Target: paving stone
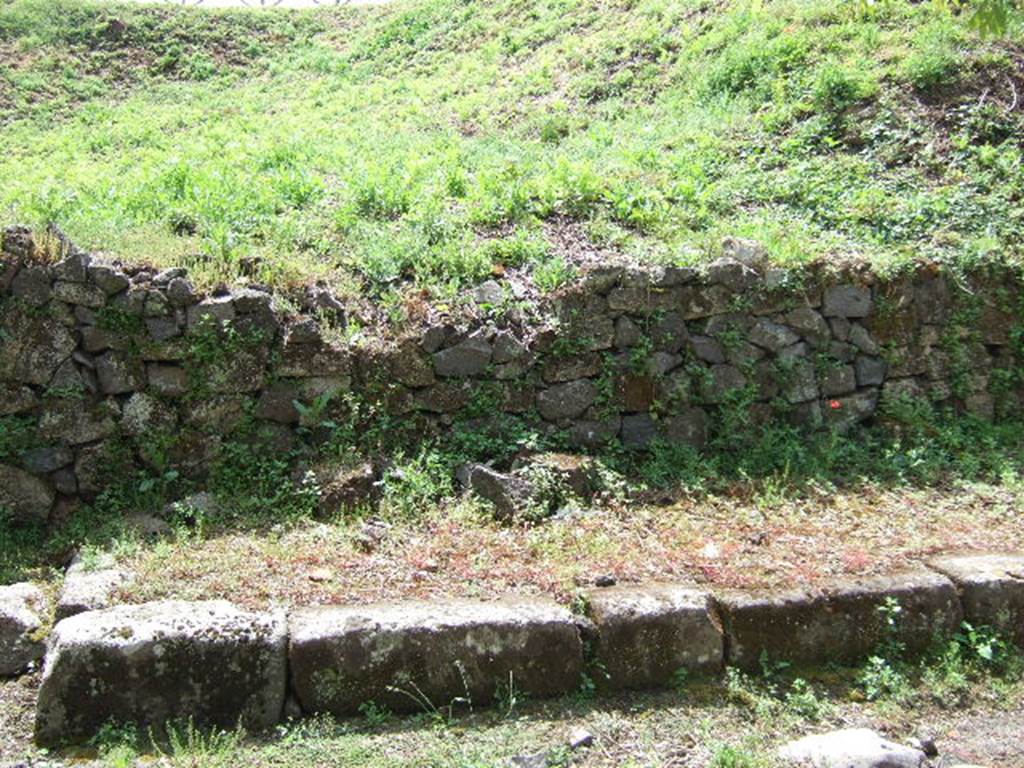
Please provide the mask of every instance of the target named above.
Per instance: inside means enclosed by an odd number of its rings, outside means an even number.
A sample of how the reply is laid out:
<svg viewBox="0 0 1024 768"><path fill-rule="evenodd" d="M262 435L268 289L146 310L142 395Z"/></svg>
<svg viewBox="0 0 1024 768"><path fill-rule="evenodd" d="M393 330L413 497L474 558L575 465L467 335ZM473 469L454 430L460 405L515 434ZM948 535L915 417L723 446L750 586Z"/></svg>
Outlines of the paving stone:
<svg viewBox="0 0 1024 768"><path fill-rule="evenodd" d="M723 635L712 612L710 595L695 588L678 585L652 585L642 587L622 586L590 591L587 595L590 617L596 626L597 638L594 648L595 657L606 675L597 683L612 690L649 688L670 685L681 669L692 674L718 672L723 661Z"/></svg>
<svg viewBox="0 0 1024 768"><path fill-rule="evenodd" d="M326 607L298 609L290 618L290 664L293 688L305 713L357 714L361 705L371 700L396 712L420 711L422 704L402 691L423 696L439 708L467 698L476 706L493 701L498 686L513 685L532 699L566 694L578 688L583 670L582 644L571 613L546 599L517 598L488 602L457 601L383 604L358 607Z"/></svg>
<svg viewBox="0 0 1024 768"><path fill-rule="evenodd" d="M951 635L959 627L963 614L954 584L944 576L921 569L890 576L845 580L825 590L802 590L751 592L727 591L715 594L727 639L727 663L747 669L758 669L763 654L774 661L810 664L832 661L854 662L870 654L886 636L886 620L880 608L891 598L901 607L894 636L912 652L927 649L937 634Z"/></svg>
<svg viewBox="0 0 1024 768"><path fill-rule="evenodd" d="M926 756L922 751L886 740L870 729L848 729L808 736L789 743L779 749L778 754L782 763L811 768L922 768L926 763Z"/></svg>
<svg viewBox="0 0 1024 768"><path fill-rule="evenodd" d="M152 726L158 731L169 722L189 718L199 727L234 728L240 723L251 731L269 727L280 720L285 698L287 658L286 622L282 613L251 613L221 601L191 603L168 601L86 612L61 621L54 629L39 693L36 726L36 742L47 746L86 741L111 720Z"/></svg>

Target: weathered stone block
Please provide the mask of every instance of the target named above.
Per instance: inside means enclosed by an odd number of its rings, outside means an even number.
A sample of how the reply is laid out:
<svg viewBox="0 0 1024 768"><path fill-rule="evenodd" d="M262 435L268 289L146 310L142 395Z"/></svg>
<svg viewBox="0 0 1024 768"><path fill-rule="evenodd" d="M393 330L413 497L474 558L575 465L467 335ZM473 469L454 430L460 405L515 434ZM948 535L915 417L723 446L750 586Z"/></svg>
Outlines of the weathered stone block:
<svg viewBox="0 0 1024 768"><path fill-rule="evenodd" d="M107 265L96 264L89 267L87 271L89 279L109 297L124 290L129 286L129 278L119 270Z"/></svg>
<svg viewBox="0 0 1024 768"><path fill-rule="evenodd" d="M414 403L416 408L433 413L453 413L465 406L469 401L472 394L471 382L439 382L432 386L415 393Z"/></svg>
<svg viewBox="0 0 1024 768"><path fill-rule="evenodd" d="M857 357L854 364L856 377L858 386L881 386L885 381L888 369L888 365L885 360L879 357L870 357L861 355Z"/></svg>
<svg viewBox="0 0 1024 768"><path fill-rule="evenodd" d="M826 397L833 397L852 393L857 387L857 381L854 366L850 365L831 366L822 376L821 385L821 394Z"/></svg>
<svg viewBox="0 0 1024 768"><path fill-rule="evenodd" d="M300 414L295 402L298 398L298 393L294 384L286 382L279 382L264 390L258 399L255 411L255 417L285 424L297 424L300 418Z"/></svg>
<svg viewBox="0 0 1024 768"><path fill-rule="evenodd" d="M268 359L268 351L264 346L250 345L243 349L237 350L229 357L217 360L205 367L202 380L211 391L220 394L233 394L259 391L262 387L266 377L266 367Z"/></svg>
<svg viewBox="0 0 1024 768"><path fill-rule="evenodd" d="M508 520L514 519L517 515L528 510L534 505L535 487L531 481L519 475L502 473L484 464L469 464L460 468L457 474L461 483L479 497L491 503L498 517Z"/></svg>
<svg viewBox="0 0 1024 768"><path fill-rule="evenodd" d="M959 592L964 611L964 619L976 626L990 626L1006 634L1019 645L1024 646L1024 553L983 553L939 557L929 562L929 566L951 579Z"/></svg>
<svg viewBox="0 0 1024 768"><path fill-rule="evenodd" d="M22 467L33 474L38 475L48 474L73 463L74 455L72 450L64 446L45 446L30 449L23 452L19 456Z"/></svg>
<svg viewBox="0 0 1024 768"><path fill-rule="evenodd" d="M415 698L421 694L439 708L468 698L477 706L491 702L500 686L512 684L534 699L567 693L578 688L583 667L582 644L572 616L567 610L548 600L522 598L483 603L462 601L386 604L358 607L304 608L293 613L290 620L290 662L292 685L305 713L355 714L363 703L371 700L395 711L418 711L422 705Z"/></svg>
<svg viewBox="0 0 1024 768"><path fill-rule="evenodd" d="M168 397L180 397L189 391L189 381L187 371L180 366L156 363L152 363L147 366L147 375L149 388L155 393Z"/></svg>
<svg viewBox="0 0 1024 768"><path fill-rule="evenodd" d="M588 593L589 615L596 627L595 657L607 675L599 684L614 690L651 688L670 684L681 669L689 673L709 673L721 670L724 651L722 632L713 613L710 597L706 592L680 585L653 585L644 587L613 587Z"/></svg>
<svg viewBox="0 0 1024 768"><path fill-rule="evenodd" d="M52 295L52 287L50 277L45 267L41 265L27 265L19 270L11 282L11 294L30 306L41 307L48 303Z"/></svg>
<svg viewBox="0 0 1024 768"><path fill-rule="evenodd" d="M826 289L823 299L823 313L826 317L859 318L865 317L870 313L872 306L871 290L863 286L848 284L842 284Z"/></svg>
<svg viewBox="0 0 1024 768"><path fill-rule="evenodd" d="M716 339L706 336L692 336L690 340L693 353L698 359L711 364L722 364L726 362L725 352L721 343Z"/></svg>
<svg viewBox="0 0 1024 768"><path fill-rule="evenodd" d="M432 355L436 374L443 377L466 377L482 374L490 363L492 355L492 346L483 335L474 335L453 346Z"/></svg>
<svg viewBox="0 0 1024 768"><path fill-rule="evenodd" d="M796 331L812 346L816 348L824 347L831 341L832 333L829 324L818 311L808 307L801 307L788 312L784 318L787 324Z"/></svg>
<svg viewBox="0 0 1024 768"><path fill-rule="evenodd" d="M781 376L782 380L780 389L783 395L789 403L794 405L812 400L818 397L819 390L813 365L803 360L796 360Z"/></svg>
<svg viewBox="0 0 1024 768"><path fill-rule="evenodd" d="M352 367L352 357L346 348L316 343L291 343L286 341L281 351L281 358L276 369L278 376L293 378L312 377L346 377L351 375Z"/></svg>
<svg viewBox="0 0 1024 768"><path fill-rule="evenodd" d="M43 439L63 442L74 445L92 442L111 436L117 428L115 419L119 418L120 410L111 398L90 407L77 398L66 398L58 401L51 401L42 414L39 425L39 434Z"/></svg>
<svg viewBox="0 0 1024 768"><path fill-rule="evenodd" d="M620 437L622 444L630 448L641 448L645 447L658 437L658 423L647 413L637 413L623 416Z"/></svg>
<svg viewBox="0 0 1024 768"><path fill-rule="evenodd" d="M55 497L54 489L44 480L16 467L0 464L0 508L8 510L16 520L23 522L42 522L46 520L53 505Z"/></svg>
<svg viewBox="0 0 1024 768"><path fill-rule="evenodd" d="M286 623L281 613L261 614L243 611L223 601L192 603L171 601L120 607L79 614L56 624L46 660L37 709L36 740L45 746L87 740L110 720L162 727L172 721L190 718L198 726L265 728L279 721L285 698L287 656Z"/></svg>
<svg viewBox="0 0 1024 768"><path fill-rule="evenodd" d="M152 437L169 434L173 431L177 423L177 414L171 407L150 395L141 392L132 394L125 403L123 408L121 425L124 432L129 435L136 437L148 436Z"/></svg>
<svg viewBox="0 0 1024 768"><path fill-rule="evenodd" d="M542 417L550 421L579 417L596 401L598 393L596 385L588 379L583 379L550 387L540 392L537 397L537 407Z"/></svg>
<svg viewBox="0 0 1024 768"><path fill-rule="evenodd" d="M778 750L779 760L785 765L792 765L804 768L921 768L928 764L924 752L914 748L889 741L868 729L848 729L822 734L810 735L788 743Z"/></svg>
<svg viewBox="0 0 1024 768"><path fill-rule="evenodd" d="M701 408L695 407L688 409L683 413L666 418L661 424L661 432L664 438L670 442L689 445L695 448L701 448L706 444L708 435L709 419L706 411Z"/></svg>
<svg viewBox="0 0 1024 768"><path fill-rule="evenodd" d="M187 325L190 330L202 325L207 324L218 327L235 320L235 309L230 295L222 296L209 298L189 307L187 311Z"/></svg>
<svg viewBox="0 0 1024 768"><path fill-rule="evenodd" d="M571 446L583 448L596 448L607 444L616 438L621 427L621 418L617 415L612 415L602 420L590 419L574 422L569 430L568 439Z"/></svg>
<svg viewBox="0 0 1024 768"><path fill-rule="evenodd" d="M796 343L800 340L800 336L789 327L771 321L765 318L761 318L753 325L748 337L750 342L769 351L777 352L782 349Z"/></svg>
<svg viewBox="0 0 1024 768"><path fill-rule="evenodd" d="M350 511L370 503L380 495L381 489L376 483L377 475L372 462L362 462L352 466L340 466L322 467L316 471L317 483L320 489L319 512L325 515L331 515L341 511Z"/></svg>
<svg viewBox="0 0 1024 768"><path fill-rule="evenodd" d="M743 373L737 367L730 365L712 365L709 370L710 376L701 382L701 394L708 403L720 403L724 401L731 391L741 389L747 385L747 380Z"/></svg>
<svg viewBox="0 0 1024 768"><path fill-rule="evenodd" d="M7 586L0 586L0 677L16 675L24 671L31 663L43 658L46 648L45 642L39 635L43 625L46 612L46 600L42 590L29 583L19 583Z"/></svg>
<svg viewBox="0 0 1024 768"><path fill-rule="evenodd" d="M418 345L412 342L408 342L397 347L388 355L388 364L389 370L394 379L405 386L414 387L430 386L435 380L435 375L430 359L422 353Z"/></svg>
<svg viewBox="0 0 1024 768"><path fill-rule="evenodd" d="M3 319L3 331L0 335L0 380L44 386L50 383L59 366L70 357L76 346L75 341L68 329L54 319L21 312L6 312Z"/></svg>
<svg viewBox="0 0 1024 768"><path fill-rule="evenodd" d="M595 352L577 354L567 357L556 357L548 359L544 366L542 375L545 383L559 383L576 379L594 376L600 372L602 365L601 357Z"/></svg>
<svg viewBox="0 0 1024 768"><path fill-rule="evenodd" d="M101 391L111 395L128 393L144 387L145 375L145 367L141 360L127 353L116 351L110 351L96 358L96 373Z"/></svg>
<svg viewBox="0 0 1024 768"><path fill-rule="evenodd" d="M55 619L59 621L84 612L103 609L110 606L115 592L127 579L127 574L122 570L115 567L111 558L106 558L91 566L77 556L67 571L58 598Z"/></svg>
<svg viewBox="0 0 1024 768"><path fill-rule="evenodd" d="M891 635L912 651L923 651L939 635L950 635L958 628L963 616L956 590L950 579L932 572L922 570L881 577L847 580L822 591L801 590L753 593L727 592L715 595L727 640L727 663L748 669L758 668L763 653L771 660L808 664L830 661L853 662L870 654L887 635L887 619L881 609L891 599L900 607Z"/></svg>
<svg viewBox="0 0 1024 768"><path fill-rule="evenodd" d="M32 410L39 404L39 400L30 387L0 384L0 416L9 416Z"/></svg>
<svg viewBox="0 0 1024 768"><path fill-rule="evenodd" d="M69 304L79 305L95 309L103 306L106 301L106 295L100 288L86 283L70 282L59 280L53 284L52 297Z"/></svg>

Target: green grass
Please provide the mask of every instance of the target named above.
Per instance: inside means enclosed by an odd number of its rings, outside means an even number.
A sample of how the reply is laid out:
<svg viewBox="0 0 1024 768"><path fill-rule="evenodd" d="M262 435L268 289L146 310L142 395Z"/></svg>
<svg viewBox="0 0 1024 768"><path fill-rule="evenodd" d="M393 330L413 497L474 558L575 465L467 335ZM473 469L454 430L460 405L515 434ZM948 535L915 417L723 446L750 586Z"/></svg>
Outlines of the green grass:
<svg viewBox="0 0 1024 768"><path fill-rule="evenodd" d="M1019 27L1004 41L982 40L939 3L734 0L719 5L693 0L556 0L526 4L509 0L408 0L385 7L297 13L152 9L68 0L0 0L0 222L55 223L76 241L134 260L188 264L208 283L244 274L279 284L319 277L346 291L390 298L412 285L441 299L504 268L526 268L546 290L572 276L572 255L555 251L550 234L575 222L592 242L642 260L691 264L713 254L723 234L755 237L783 264L861 256L885 268L922 256L954 262L1020 258L1024 218L1023 111L1009 110L1019 81Z"/></svg>

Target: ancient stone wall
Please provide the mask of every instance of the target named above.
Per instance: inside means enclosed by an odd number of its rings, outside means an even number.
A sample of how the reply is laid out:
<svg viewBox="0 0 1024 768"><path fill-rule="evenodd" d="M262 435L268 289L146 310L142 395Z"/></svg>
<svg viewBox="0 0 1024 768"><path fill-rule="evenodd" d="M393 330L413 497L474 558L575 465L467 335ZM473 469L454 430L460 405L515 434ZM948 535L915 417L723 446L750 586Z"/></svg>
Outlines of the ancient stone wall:
<svg viewBox="0 0 1024 768"><path fill-rule="evenodd" d="M287 298L252 286L204 295L196 290L183 269L156 270L108 265L64 242L44 244L25 229L9 229L3 237L0 265L0 415L8 437L0 447L0 506L20 520L43 520L94 494L133 466L176 471L198 479L238 430L285 453L316 439L321 415L341 403L372 404L362 412L402 424L410 440L441 433L455 421L509 416L584 450L615 441L639 449L658 439L701 447L739 416L747 424L789 423L804 429L845 429L876 416L881 401L923 397L987 419L1018 411L1022 400L1021 276L1005 267L956 274L927 263L886 278L861 267L836 268L821 264L790 270L769 266L754 244L728 240L722 258L705 267L604 267L587 271L572 285L535 303L504 299L501 285L485 284L459 310L428 309L417 322L372 333L346 330L346 309L338 299L318 287Z"/></svg>

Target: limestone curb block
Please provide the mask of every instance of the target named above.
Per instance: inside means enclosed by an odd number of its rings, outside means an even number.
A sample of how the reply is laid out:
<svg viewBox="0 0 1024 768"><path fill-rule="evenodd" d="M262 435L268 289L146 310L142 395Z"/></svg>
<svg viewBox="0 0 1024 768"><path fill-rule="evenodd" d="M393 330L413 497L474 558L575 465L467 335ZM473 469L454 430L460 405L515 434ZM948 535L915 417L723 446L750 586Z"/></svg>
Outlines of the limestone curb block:
<svg viewBox="0 0 1024 768"><path fill-rule="evenodd" d="M282 613L250 613L223 601L197 602L167 601L86 612L59 622L53 631L37 705L36 741L45 746L90 739L109 720L157 726L190 718L199 726L267 728L280 720L287 683L287 624Z"/></svg>
<svg viewBox="0 0 1024 768"><path fill-rule="evenodd" d="M1019 645L1024 645L1024 553L1005 554L987 554L957 555L939 557L929 562L929 566L950 578L958 589L966 621L976 626L987 625L1005 633Z"/></svg>
<svg viewBox="0 0 1024 768"><path fill-rule="evenodd" d="M0 677L16 675L25 670L31 663L43 658L45 651L45 643L35 635L41 631L47 604L45 596L39 588L29 583L20 583L0 587Z"/></svg>
<svg viewBox="0 0 1024 768"><path fill-rule="evenodd" d="M724 652L722 631L714 614L710 593L682 585L658 584L647 586L626 586L595 590L588 593L589 615L596 628L594 658L604 674L598 684L612 690L653 688L670 684L679 670L700 674L721 671Z"/></svg>
<svg viewBox="0 0 1024 768"><path fill-rule="evenodd" d="M466 601L391 603L360 607L326 607L297 610L290 618L290 661L293 690L306 713L354 714L369 700L395 711L421 711L426 700L438 708L468 697L476 707L491 704L500 685L514 684L515 689L537 698L562 695L578 688L583 670L582 643L571 613L551 600L511 598L487 603Z"/></svg>
<svg viewBox="0 0 1024 768"><path fill-rule="evenodd" d="M746 669L758 669L763 653L771 660L802 664L829 662L852 662L869 655L886 636L886 618L881 609L890 598L898 603L900 610L894 630L895 638L906 645L908 652L923 651L939 634L950 634L958 628L964 616L954 584L941 574L922 569L889 576L844 580L829 589L817 591L797 590L744 593L728 591L715 595L726 638L726 663Z"/></svg>

